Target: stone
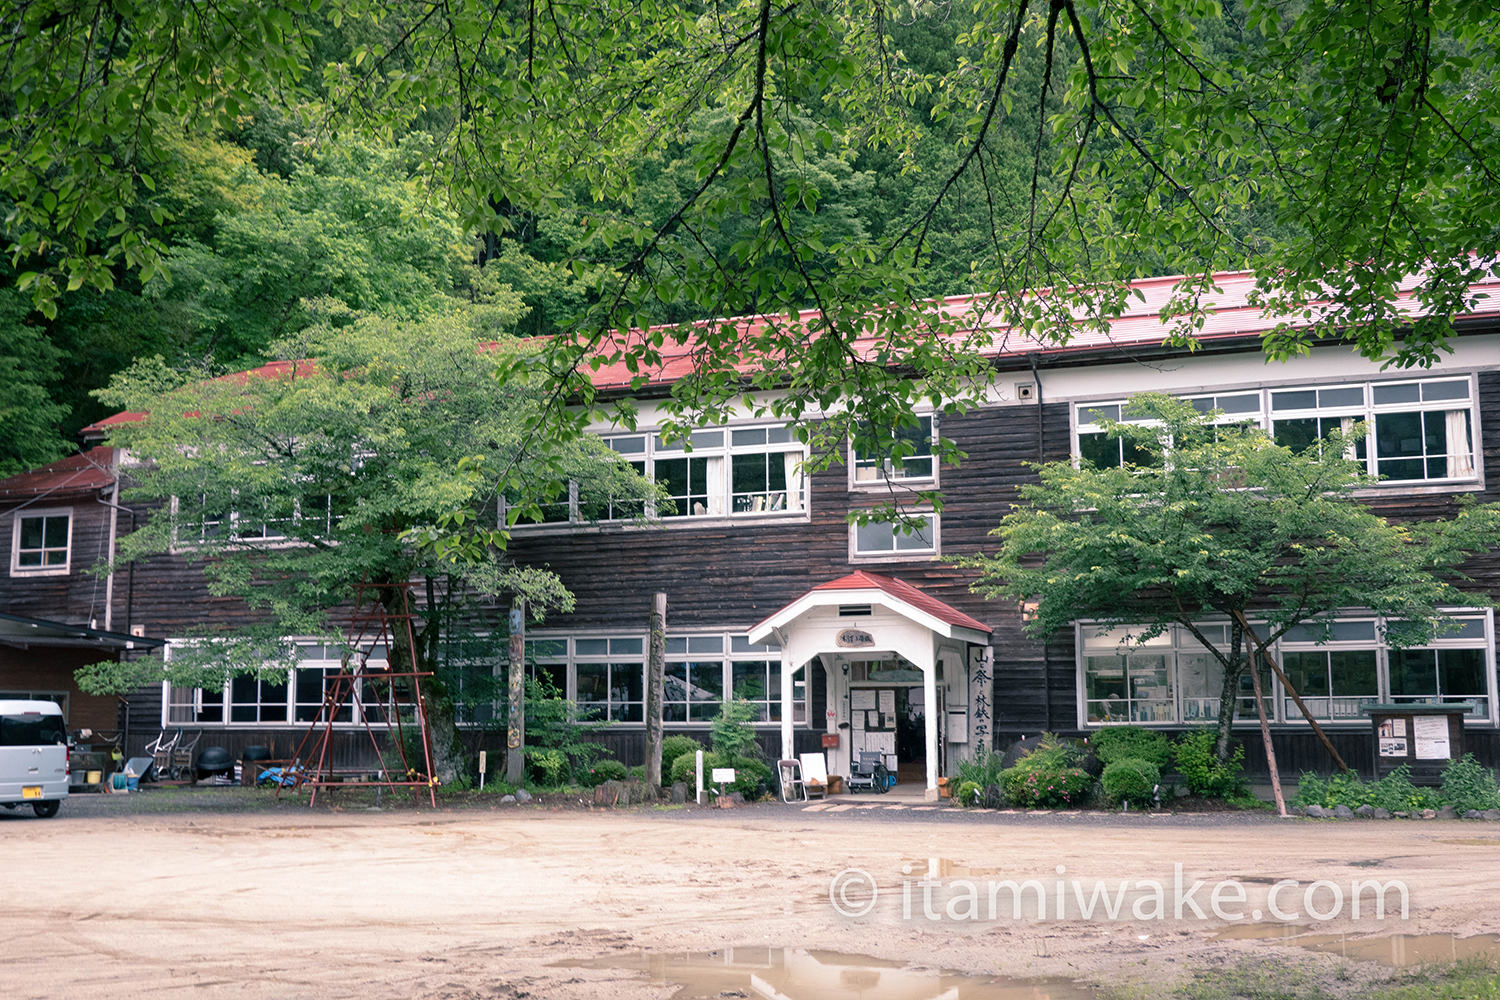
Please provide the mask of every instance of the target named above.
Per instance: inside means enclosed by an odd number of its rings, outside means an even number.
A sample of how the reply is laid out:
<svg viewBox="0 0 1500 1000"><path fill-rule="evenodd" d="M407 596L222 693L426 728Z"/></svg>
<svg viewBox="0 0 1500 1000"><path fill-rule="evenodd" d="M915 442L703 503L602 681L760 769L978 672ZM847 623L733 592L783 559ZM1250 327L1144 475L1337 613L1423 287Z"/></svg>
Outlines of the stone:
<svg viewBox="0 0 1500 1000"><path fill-rule="evenodd" d="M982 805L987 808L999 809L1004 808L1006 804L1002 790L999 785L989 785L984 788L981 799Z"/></svg>
<svg viewBox="0 0 1500 1000"><path fill-rule="evenodd" d="M1382 807L1376 807L1373 812L1373 818L1378 819L1392 819L1392 813L1388 810Z"/></svg>
<svg viewBox="0 0 1500 1000"><path fill-rule="evenodd" d="M516 796L512 794L505 794L500 800L502 804L515 803L518 801Z"/></svg>
<svg viewBox="0 0 1500 1000"><path fill-rule="evenodd" d="M1346 805L1340 804L1334 807L1333 816L1340 819L1350 819L1354 817L1354 812Z"/></svg>
<svg viewBox="0 0 1500 1000"><path fill-rule="evenodd" d="M1304 814L1311 818L1324 818L1327 814L1324 808L1319 805L1313 804L1306 807Z"/></svg>
<svg viewBox="0 0 1500 1000"><path fill-rule="evenodd" d="M1457 813L1451 805L1444 805L1436 814L1436 818L1441 819L1457 819Z"/></svg>
<svg viewBox="0 0 1500 1000"><path fill-rule="evenodd" d="M1488 821L1495 821L1500 820L1500 809L1491 809L1485 811L1483 814L1483 818Z"/></svg>
<svg viewBox="0 0 1500 1000"><path fill-rule="evenodd" d="M1483 819L1483 814L1481 811L1473 809L1464 811L1463 816L1464 819Z"/></svg>
<svg viewBox="0 0 1500 1000"><path fill-rule="evenodd" d="M1438 814L1436 810L1428 809L1424 809L1419 816L1423 819L1432 819L1436 818Z"/></svg>
<svg viewBox="0 0 1500 1000"><path fill-rule="evenodd" d="M532 801L534 797L530 792L523 788L519 788L515 794L514 799L519 803L526 803Z"/></svg>
<svg viewBox="0 0 1500 1000"><path fill-rule="evenodd" d="M1368 804L1363 804L1354 810L1354 815L1364 818L1369 818L1373 816L1375 812L1375 808Z"/></svg>
<svg viewBox="0 0 1500 1000"><path fill-rule="evenodd" d="M1403 819L1409 818L1411 814L1406 811L1399 811L1399 810L1393 813L1394 818Z"/></svg>
<svg viewBox="0 0 1500 1000"><path fill-rule="evenodd" d="M682 782L677 782L670 785L670 803L678 805L686 804L688 796L688 788L686 784Z"/></svg>

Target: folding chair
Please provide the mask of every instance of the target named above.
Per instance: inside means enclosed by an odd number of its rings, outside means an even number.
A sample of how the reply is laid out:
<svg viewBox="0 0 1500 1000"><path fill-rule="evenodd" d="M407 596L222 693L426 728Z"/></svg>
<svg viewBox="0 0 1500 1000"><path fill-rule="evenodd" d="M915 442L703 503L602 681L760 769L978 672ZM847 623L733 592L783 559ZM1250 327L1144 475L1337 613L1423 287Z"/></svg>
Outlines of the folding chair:
<svg viewBox="0 0 1500 1000"><path fill-rule="evenodd" d="M783 802L790 803L795 800L805 802L808 798L807 787L802 777L800 761L796 759L782 759L777 762L777 771L779 780L781 797Z"/></svg>
<svg viewBox="0 0 1500 1000"><path fill-rule="evenodd" d="M829 783L825 754L820 751L812 753L803 753L799 755L804 789L808 798L825 798Z"/></svg>

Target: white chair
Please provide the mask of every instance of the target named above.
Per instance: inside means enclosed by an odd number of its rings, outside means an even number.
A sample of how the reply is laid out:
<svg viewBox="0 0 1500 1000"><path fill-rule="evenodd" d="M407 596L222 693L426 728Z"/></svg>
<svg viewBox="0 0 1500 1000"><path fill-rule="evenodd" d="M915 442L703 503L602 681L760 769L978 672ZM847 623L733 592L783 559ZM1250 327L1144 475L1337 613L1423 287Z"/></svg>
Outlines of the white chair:
<svg viewBox="0 0 1500 1000"><path fill-rule="evenodd" d="M795 800L806 801L808 797L806 785L802 777L800 761L796 759L780 759L777 764L777 770L782 800L788 804Z"/></svg>
<svg viewBox="0 0 1500 1000"><path fill-rule="evenodd" d="M829 780L825 755L820 751L813 753L803 753L799 755L803 785L807 798L822 798L826 796Z"/></svg>

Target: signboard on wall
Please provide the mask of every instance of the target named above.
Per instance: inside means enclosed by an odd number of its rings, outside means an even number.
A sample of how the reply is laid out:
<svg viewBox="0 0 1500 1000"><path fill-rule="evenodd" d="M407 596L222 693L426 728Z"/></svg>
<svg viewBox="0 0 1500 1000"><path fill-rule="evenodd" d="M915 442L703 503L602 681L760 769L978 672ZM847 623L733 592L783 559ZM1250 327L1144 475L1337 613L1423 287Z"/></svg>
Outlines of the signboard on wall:
<svg viewBox="0 0 1500 1000"><path fill-rule="evenodd" d="M875 643L873 635L865 631L853 628L840 630L835 637L836 646L843 648L860 648L873 647Z"/></svg>

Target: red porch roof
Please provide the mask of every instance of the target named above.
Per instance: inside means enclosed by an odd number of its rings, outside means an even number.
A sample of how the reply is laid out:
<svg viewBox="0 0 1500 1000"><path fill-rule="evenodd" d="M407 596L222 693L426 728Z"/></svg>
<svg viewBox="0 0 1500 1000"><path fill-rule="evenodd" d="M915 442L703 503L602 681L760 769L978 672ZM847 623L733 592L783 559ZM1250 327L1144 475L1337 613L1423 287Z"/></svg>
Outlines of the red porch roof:
<svg viewBox="0 0 1500 1000"><path fill-rule="evenodd" d="M901 579L860 570L846 576L816 585L812 591L862 590L877 589L934 617L949 625L993 633L992 628Z"/></svg>

